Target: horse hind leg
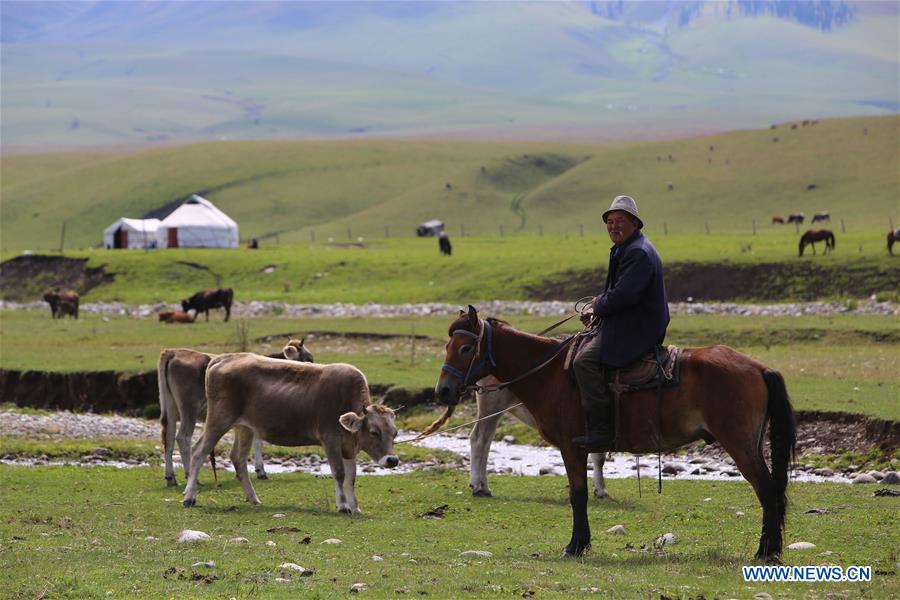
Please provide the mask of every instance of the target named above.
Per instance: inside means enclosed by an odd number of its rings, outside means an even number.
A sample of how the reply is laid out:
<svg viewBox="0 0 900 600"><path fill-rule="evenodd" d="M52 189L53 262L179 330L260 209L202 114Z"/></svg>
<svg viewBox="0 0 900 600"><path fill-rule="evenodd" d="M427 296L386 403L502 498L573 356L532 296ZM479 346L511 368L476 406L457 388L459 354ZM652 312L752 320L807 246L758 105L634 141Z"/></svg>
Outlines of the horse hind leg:
<svg viewBox="0 0 900 600"><path fill-rule="evenodd" d="M603 474L603 468L608 454L604 452L590 453L590 456L593 466L593 471L592 475L593 483L593 494L595 498L599 500L608 499L609 495L605 484L605 480Z"/></svg>

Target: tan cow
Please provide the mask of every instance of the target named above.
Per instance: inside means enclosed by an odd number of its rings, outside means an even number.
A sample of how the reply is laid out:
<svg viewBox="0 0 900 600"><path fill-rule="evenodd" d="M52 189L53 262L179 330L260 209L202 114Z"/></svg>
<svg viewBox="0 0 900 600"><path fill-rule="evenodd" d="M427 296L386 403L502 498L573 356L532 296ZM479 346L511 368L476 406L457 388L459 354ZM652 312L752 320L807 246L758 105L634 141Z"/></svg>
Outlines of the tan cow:
<svg viewBox="0 0 900 600"><path fill-rule="evenodd" d="M190 472L191 460L191 442L196 423L205 414L206 404L204 385L206 369L210 361L215 355L184 348L163 350L157 365L161 416L162 440L164 451L165 477L168 487L177 486L174 470L173 455L174 444L177 439L186 478ZM304 345L304 340L290 339L280 355L271 355L272 358L281 357L300 362L313 362L313 356ZM262 479L267 478L264 468L261 440L256 440L254 464L257 476Z"/></svg>
<svg viewBox="0 0 900 600"><path fill-rule="evenodd" d="M67 314L76 319L78 318L78 312L80 296L76 291L61 291L57 288L46 292L42 297L50 306L52 318L62 318ZM65 304L61 311L61 304Z"/></svg>
<svg viewBox="0 0 900 600"><path fill-rule="evenodd" d="M190 313L182 311L163 311L158 314L158 319L160 322L171 323L193 323L196 318L196 314L192 316Z"/></svg>
<svg viewBox="0 0 900 600"><path fill-rule="evenodd" d="M392 445L397 433L393 411L383 405L371 404L366 378L361 371L349 364L321 364L281 361L246 353L220 355L211 360L206 375L207 416L203 438L193 447L192 464L198 465L227 431L235 427L235 441L231 455L237 478L243 486L247 501L256 505L260 502L248 476L246 460L254 436L284 446L320 445L324 448L334 480L337 510L344 513L360 513L355 495L356 457L361 448L381 466L391 468L400 464ZM183 502L186 507L196 504L199 467L189 473Z"/></svg>

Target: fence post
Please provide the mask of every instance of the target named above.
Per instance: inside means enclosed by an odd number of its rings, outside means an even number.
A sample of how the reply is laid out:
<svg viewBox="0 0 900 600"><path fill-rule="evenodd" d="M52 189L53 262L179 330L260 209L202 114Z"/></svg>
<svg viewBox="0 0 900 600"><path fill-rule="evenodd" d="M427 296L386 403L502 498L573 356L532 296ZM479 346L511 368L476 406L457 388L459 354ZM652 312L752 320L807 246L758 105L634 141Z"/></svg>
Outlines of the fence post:
<svg viewBox="0 0 900 600"><path fill-rule="evenodd" d="M708 221L706 222L705 223L705 230L707 235L711 234L710 233Z"/></svg>
<svg viewBox="0 0 900 600"><path fill-rule="evenodd" d="M63 221L61 229L61 233L59 251L61 255L63 253L64 243L66 225L66 221Z"/></svg>
<svg viewBox="0 0 900 600"><path fill-rule="evenodd" d="M501 223L499 226L499 234L501 238L502 238L504 234L503 226Z"/></svg>
<svg viewBox="0 0 900 600"><path fill-rule="evenodd" d="M461 223L460 226L460 237L465 237L465 229L464 224Z"/></svg>
<svg viewBox="0 0 900 600"><path fill-rule="evenodd" d="M890 230L892 231L894 230L894 226L892 218L892 216L889 216Z"/></svg>
<svg viewBox="0 0 900 600"><path fill-rule="evenodd" d="M388 238L390 237L389 230L389 226L385 224L384 229L385 233L385 237Z"/></svg>
<svg viewBox="0 0 900 600"><path fill-rule="evenodd" d="M275 239L276 237L276 245L280 245L280 240L279 233L276 232Z"/></svg>
<svg viewBox="0 0 900 600"><path fill-rule="evenodd" d="M663 227L664 235L668 235L667 224L666 222L663 222Z"/></svg>
<svg viewBox="0 0 900 600"><path fill-rule="evenodd" d="M348 240L348 241L352 241L352 232L351 227L348 226L347 230Z"/></svg>
<svg viewBox="0 0 900 600"><path fill-rule="evenodd" d="M753 234L755 237L756 233L756 221L754 218L752 221L752 226Z"/></svg>
<svg viewBox="0 0 900 600"><path fill-rule="evenodd" d="M584 237L584 229L583 224L581 224L579 225L580 231L580 237Z"/></svg>
<svg viewBox="0 0 900 600"><path fill-rule="evenodd" d="M844 233L846 232L844 219L842 217L841 222L841 227L842 233Z"/></svg>

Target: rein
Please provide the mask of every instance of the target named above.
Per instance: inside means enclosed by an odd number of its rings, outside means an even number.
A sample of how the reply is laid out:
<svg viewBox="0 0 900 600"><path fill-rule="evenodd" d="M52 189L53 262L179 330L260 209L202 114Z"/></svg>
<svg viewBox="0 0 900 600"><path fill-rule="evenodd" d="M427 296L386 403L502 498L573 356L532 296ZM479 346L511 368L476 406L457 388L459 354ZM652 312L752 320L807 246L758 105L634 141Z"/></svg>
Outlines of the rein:
<svg viewBox="0 0 900 600"><path fill-rule="evenodd" d="M498 415L505 413L523 405L524 403L520 402L501 410L482 417L478 419L440 431L436 431L404 440L394 442L395 445L400 444L413 443L440 433L447 433L467 426L476 424L479 422Z"/></svg>

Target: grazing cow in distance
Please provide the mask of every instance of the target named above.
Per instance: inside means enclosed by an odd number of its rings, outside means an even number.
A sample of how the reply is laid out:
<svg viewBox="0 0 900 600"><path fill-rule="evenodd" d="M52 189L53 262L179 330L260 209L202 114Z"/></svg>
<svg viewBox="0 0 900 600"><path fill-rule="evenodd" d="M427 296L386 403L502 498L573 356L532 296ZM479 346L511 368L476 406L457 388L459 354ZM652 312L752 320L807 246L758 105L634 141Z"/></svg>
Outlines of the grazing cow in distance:
<svg viewBox="0 0 900 600"><path fill-rule="evenodd" d="M189 474L183 502L186 507L196 504L198 490L197 483L201 461L228 430L235 428L235 441L231 454L231 460L248 502L255 504L261 503L248 476L246 461L254 436L284 446L322 445L334 478L337 510L344 513L360 513L355 494L356 456L362 449L382 467L394 468L400 463L394 451L394 439L397 433L393 411L388 407L370 402L368 383L363 373L351 365L342 363L322 364L281 361L246 353L219 355L210 361L206 375L207 415L203 437L193 448L192 463L196 466Z"/></svg>
<svg viewBox="0 0 900 600"><path fill-rule="evenodd" d="M197 420L204 414L206 407L204 384L207 365L215 355L182 348L178 349L167 349L162 351L157 366L159 392L161 435L164 452L165 476L168 486L177 486L177 481L174 473L173 454L174 445L177 440L186 477L191 471L191 441ZM313 362L313 356L304 345L303 340L291 339L280 354L269 355L270 358L285 358L296 361ZM254 464L258 479L267 479L264 467L261 440L256 439Z"/></svg>
<svg viewBox="0 0 900 600"><path fill-rule="evenodd" d="M230 288L220 288L218 289L209 289L198 292L189 298L181 302L183 311L195 310L197 316L203 311L206 315L207 323L209 319L209 310L215 308L224 308L226 312L225 318L225 322L229 321L233 297L233 290Z"/></svg>
<svg viewBox="0 0 900 600"><path fill-rule="evenodd" d="M773 216L772 219L772 224L785 224L785 219L779 216Z"/></svg>
<svg viewBox="0 0 900 600"><path fill-rule="evenodd" d="M813 214L815 215L812 218L811 223L824 222L830 222L830 217L829 212L825 211Z"/></svg>
<svg viewBox="0 0 900 600"><path fill-rule="evenodd" d="M191 314L183 311L163 311L158 314L158 318L159 322L172 323L193 323L196 318L196 314L192 316Z"/></svg>
<svg viewBox="0 0 900 600"><path fill-rule="evenodd" d="M788 218L787 223L791 223L802 224L804 223L805 219L804 213L800 213L790 214Z"/></svg>
<svg viewBox="0 0 900 600"><path fill-rule="evenodd" d="M445 255L450 256L452 253L452 246L450 242L448 234L444 231L441 231L438 236L439 248L440 252Z"/></svg>
<svg viewBox="0 0 900 600"><path fill-rule="evenodd" d="M43 301L49 302L52 318L62 318L67 315L77 319L80 299L80 295L74 291L60 291L58 288L47 292L43 295Z"/></svg>
<svg viewBox="0 0 900 600"><path fill-rule="evenodd" d="M892 249L895 241L900 240L900 228L894 230L890 230L887 235L887 247L890 255L893 256L893 252Z"/></svg>

